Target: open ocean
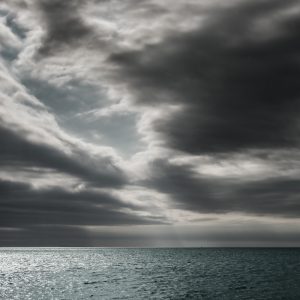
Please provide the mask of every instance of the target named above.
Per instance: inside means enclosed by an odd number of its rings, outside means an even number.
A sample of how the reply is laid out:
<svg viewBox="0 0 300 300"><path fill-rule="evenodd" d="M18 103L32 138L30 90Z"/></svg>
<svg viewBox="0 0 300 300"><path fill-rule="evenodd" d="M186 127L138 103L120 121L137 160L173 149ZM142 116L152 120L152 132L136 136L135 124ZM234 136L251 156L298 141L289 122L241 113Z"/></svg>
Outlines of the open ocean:
<svg viewBox="0 0 300 300"><path fill-rule="evenodd" d="M224 248L175 248L153 249L117 248L1 248L0 253L0 299L10 300L15 299L71 299L197 299L250 299L255 300L300 299L300 249Z"/></svg>

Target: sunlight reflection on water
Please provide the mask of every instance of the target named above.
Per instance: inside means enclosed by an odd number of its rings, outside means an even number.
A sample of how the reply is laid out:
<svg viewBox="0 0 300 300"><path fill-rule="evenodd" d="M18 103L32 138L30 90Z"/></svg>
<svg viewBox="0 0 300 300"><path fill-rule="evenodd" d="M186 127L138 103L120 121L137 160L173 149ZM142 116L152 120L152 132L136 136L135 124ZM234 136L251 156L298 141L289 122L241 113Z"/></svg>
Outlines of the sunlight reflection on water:
<svg viewBox="0 0 300 300"><path fill-rule="evenodd" d="M300 275L300 250L296 249L141 249L94 248L86 249L78 248L68 249L56 248L26 249L0 249L0 298L5 300L22 299L133 299L268 299L300 299L300 290L298 282Z"/></svg>

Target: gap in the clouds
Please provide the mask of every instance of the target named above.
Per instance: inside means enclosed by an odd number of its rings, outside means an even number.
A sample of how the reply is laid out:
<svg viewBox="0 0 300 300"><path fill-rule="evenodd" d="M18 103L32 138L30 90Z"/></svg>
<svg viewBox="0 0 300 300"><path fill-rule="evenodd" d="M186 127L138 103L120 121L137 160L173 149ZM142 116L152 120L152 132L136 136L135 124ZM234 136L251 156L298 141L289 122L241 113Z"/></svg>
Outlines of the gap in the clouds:
<svg viewBox="0 0 300 300"><path fill-rule="evenodd" d="M141 141L136 129L136 116L129 114L125 115L114 115L107 117L101 117L94 119L71 118L67 120L61 121L61 125L72 134L76 135L80 138L93 143L113 147L117 153L125 158L130 157L137 152L143 150L144 146L142 141Z"/></svg>
<svg viewBox="0 0 300 300"><path fill-rule="evenodd" d="M111 147L115 149L117 153L125 158L129 158L134 154L146 148L136 129L137 117L135 113L128 112L114 113L110 115L99 116L91 114L85 114L91 110L96 112L112 104L100 87L73 81L61 87L57 87L45 81L31 78L23 79L23 84L29 89L31 93L47 106L54 115L58 123L65 131L87 142L93 143L98 145Z"/></svg>
<svg viewBox="0 0 300 300"><path fill-rule="evenodd" d="M44 104L57 116L67 118L91 109L104 107L106 101L104 93L100 88L87 84L83 84L75 80L73 80L64 85L59 87L44 80L33 78L24 78L22 82L30 92Z"/></svg>

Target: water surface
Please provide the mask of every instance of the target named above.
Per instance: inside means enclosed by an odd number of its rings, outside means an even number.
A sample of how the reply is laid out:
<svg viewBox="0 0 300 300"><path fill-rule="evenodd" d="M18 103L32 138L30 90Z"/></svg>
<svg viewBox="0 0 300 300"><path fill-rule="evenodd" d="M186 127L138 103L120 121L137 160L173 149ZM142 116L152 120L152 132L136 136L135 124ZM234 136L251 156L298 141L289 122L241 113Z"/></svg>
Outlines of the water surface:
<svg viewBox="0 0 300 300"><path fill-rule="evenodd" d="M211 248L175 249L82 248L1 248L0 253L0 299L10 300L17 299L114 299L226 299L288 300L300 300L300 249L245 249Z"/></svg>

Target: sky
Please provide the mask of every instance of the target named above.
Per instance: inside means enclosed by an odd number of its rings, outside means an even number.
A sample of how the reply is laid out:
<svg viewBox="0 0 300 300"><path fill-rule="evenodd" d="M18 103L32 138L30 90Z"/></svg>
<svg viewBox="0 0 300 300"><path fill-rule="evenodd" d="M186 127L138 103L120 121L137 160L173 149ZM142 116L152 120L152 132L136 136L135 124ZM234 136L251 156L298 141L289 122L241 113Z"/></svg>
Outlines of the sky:
<svg viewBox="0 0 300 300"><path fill-rule="evenodd" d="M93 246L146 247L275 246L300 246L300 27L300 5L298 0L17 0L0 0L0 246Z"/></svg>

